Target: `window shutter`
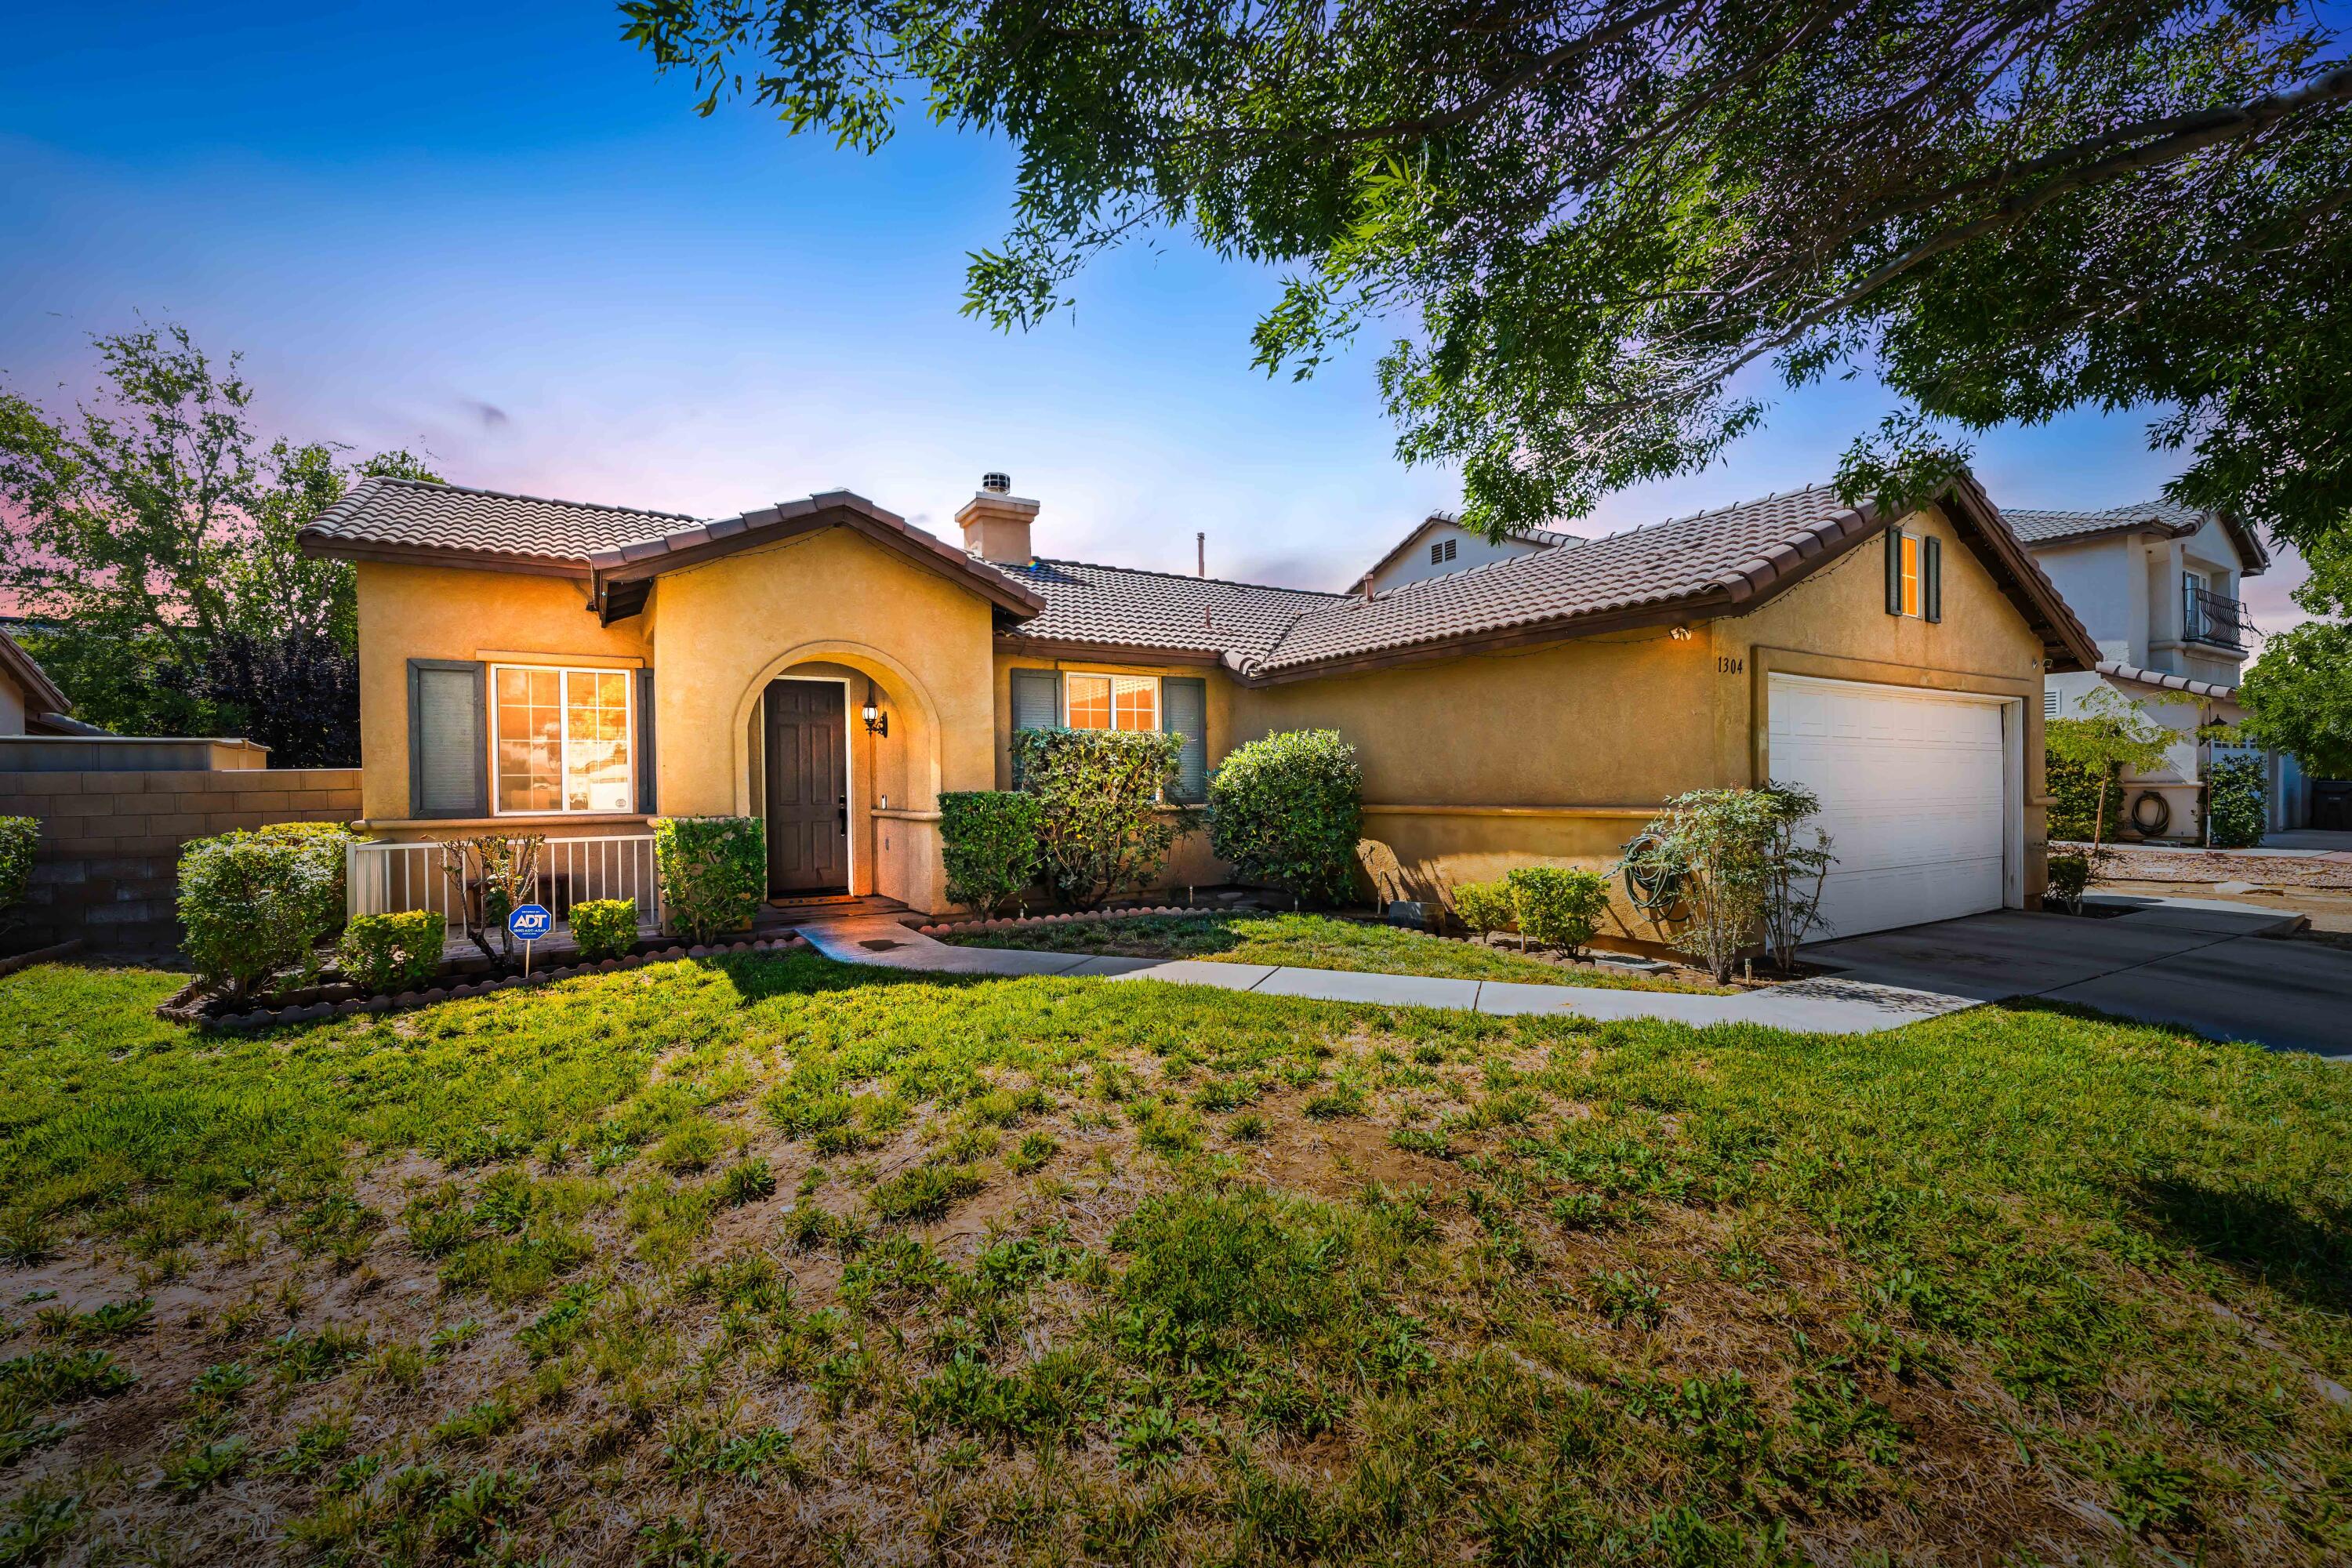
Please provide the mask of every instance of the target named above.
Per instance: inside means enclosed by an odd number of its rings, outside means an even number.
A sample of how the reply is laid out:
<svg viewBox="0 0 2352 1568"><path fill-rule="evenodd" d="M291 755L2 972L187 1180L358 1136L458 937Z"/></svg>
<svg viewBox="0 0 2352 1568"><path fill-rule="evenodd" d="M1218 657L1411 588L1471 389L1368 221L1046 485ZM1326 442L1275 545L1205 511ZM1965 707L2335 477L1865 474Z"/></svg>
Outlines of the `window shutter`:
<svg viewBox="0 0 2352 1568"><path fill-rule="evenodd" d="M1928 536L1922 541L1921 558L1921 591L1923 617L1929 622L1940 622L1940 541L1937 537Z"/></svg>
<svg viewBox="0 0 2352 1568"><path fill-rule="evenodd" d="M1885 611L1891 615L1902 615L1902 552L1903 531L1897 527L1890 527L1885 534Z"/></svg>
<svg viewBox="0 0 2352 1568"><path fill-rule="evenodd" d="M1061 725L1061 679L1058 671L1020 668L1011 671L1012 725L1014 731L1050 729ZM1021 784L1016 761L1013 782L1017 789Z"/></svg>
<svg viewBox="0 0 2352 1568"><path fill-rule="evenodd" d="M650 816L657 811L656 780L655 671L648 667L637 672L635 727L637 811Z"/></svg>
<svg viewBox="0 0 2352 1568"><path fill-rule="evenodd" d="M471 661L409 660L409 717L411 811L415 818L488 816L485 667Z"/></svg>
<svg viewBox="0 0 2352 1568"><path fill-rule="evenodd" d="M1205 799L1207 764L1205 679L1199 678L1163 678L1161 684L1163 730L1182 736L1179 755L1179 778L1175 797L1181 804L1199 804Z"/></svg>

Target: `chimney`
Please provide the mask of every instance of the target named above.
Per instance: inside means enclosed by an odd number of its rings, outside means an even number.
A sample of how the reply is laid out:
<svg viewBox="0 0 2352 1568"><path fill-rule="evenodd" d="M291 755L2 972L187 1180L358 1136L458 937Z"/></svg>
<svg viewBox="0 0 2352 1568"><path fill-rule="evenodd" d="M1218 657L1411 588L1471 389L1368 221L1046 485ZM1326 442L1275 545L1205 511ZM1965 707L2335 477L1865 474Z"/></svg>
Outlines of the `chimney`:
<svg viewBox="0 0 2352 1568"><path fill-rule="evenodd" d="M1010 495L1011 482L1007 474L992 471L983 475L980 490L956 513L965 552L983 561L997 564L1025 565L1034 559L1031 539L1031 525L1041 503Z"/></svg>

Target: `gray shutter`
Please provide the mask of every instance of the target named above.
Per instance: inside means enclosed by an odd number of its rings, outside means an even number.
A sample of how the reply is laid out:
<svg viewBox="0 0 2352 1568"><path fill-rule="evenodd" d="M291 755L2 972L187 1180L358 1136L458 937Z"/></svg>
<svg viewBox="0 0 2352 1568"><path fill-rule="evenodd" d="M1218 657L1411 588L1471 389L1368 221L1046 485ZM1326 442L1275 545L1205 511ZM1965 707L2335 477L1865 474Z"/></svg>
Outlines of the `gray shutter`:
<svg viewBox="0 0 2352 1568"><path fill-rule="evenodd" d="M411 659L408 663L411 812L417 818L488 816L485 668L478 662Z"/></svg>
<svg viewBox="0 0 2352 1568"><path fill-rule="evenodd" d="M1892 616L1903 613L1901 564L1903 531L1896 527L1889 527L1885 534L1885 611Z"/></svg>
<svg viewBox="0 0 2352 1568"><path fill-rule="evenodd" d="M1937 537L1928 536L1922 541L1921 584L1923 616L1929 622L1940 622L1940 541Z"/></svg>
<svg viewBox="0 0 2352 1568"><path fill-rule="evenodd" d="M648 667L637 671L635 730L637 811L650 816L657 811L656 782L655 671Z"/></svg>
<svg viewBox="0 0 2352 1568"><path fill-rule="evenodd" d="M1181 804L1198 804L1205 799L1207 764L1205 679L1199 678L1162 678L1161 684L1163 731L1181 734L1176 798Z"/></svg>
<svg viewBox="0 0 2352 1568"><path fill-rule="evenodd" d="M1016 731L1051 729L1062 724L1061 678L1057 671L1024 668L1011 670L1011 694L1013 730ZM1016 752L1013 781L1015 788L1021 787Z"/></svg>

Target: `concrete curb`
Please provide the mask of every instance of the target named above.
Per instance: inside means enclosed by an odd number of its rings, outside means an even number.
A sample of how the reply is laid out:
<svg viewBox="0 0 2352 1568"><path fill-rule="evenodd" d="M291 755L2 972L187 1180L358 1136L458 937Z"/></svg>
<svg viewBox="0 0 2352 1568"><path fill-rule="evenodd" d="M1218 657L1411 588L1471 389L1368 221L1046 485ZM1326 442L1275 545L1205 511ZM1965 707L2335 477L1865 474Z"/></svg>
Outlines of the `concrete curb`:
<svg viewBox="0 0 2352 1568"><path fill-rule="evenodd" d="M931 937L969 932L1005 931L1083 921L1147 916L1185 916L1206 917L1236 912L1233 907L1167 906L1134 906L1087 911L1060 912L1036 916L1004 917L960 921L928 923L910 928L920 933Z"/></svg>

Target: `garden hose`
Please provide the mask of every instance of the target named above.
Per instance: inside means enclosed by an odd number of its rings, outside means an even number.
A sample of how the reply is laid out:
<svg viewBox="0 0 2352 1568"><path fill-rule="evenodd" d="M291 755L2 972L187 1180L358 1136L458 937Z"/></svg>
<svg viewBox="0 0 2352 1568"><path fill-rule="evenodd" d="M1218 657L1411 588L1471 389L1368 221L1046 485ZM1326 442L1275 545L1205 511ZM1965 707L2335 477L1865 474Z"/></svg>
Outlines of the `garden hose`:
<svg viewBox="0 0 2352 1568"><path fill-rule="evenodd" d="M1635 908L1654 921L1680 902L1684 878L1679 868L1647 858L1648 853L1661 847L1664 841L1656 834L1645 830L1626 842L1620 853L1627 898Z"/></svg>
<svg viewBox="0 0 2352 1568"><path fill-rule="evenodd" d="M2160 837L2170 827L2171 811L2168 802L2164 795L2153 790L2144 790L2134 800L2130 815L2131 826L2144 837ZM2152 803L2154 807L2153 821L2147 820L2147 809Z"/></svg>

